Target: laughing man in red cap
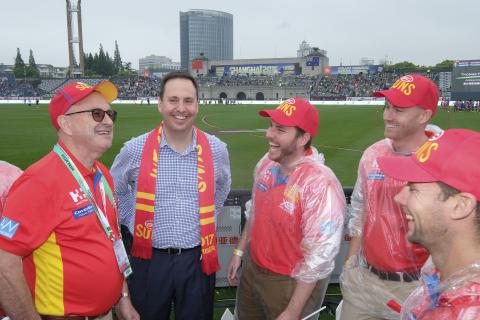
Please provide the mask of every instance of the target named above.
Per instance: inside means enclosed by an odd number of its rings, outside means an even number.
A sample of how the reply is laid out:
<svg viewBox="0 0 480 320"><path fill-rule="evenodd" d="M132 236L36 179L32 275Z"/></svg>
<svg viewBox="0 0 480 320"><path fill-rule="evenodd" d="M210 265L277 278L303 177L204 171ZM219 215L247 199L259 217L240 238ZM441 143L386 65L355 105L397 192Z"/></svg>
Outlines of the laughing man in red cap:
<svg viewBox="0 0 480 320"><path fill-rule="evenodd" d="M124 319L140 319L130 301L125 280L131 270L120 236L112 178L108 171L97 159L112 146L113 124L117 114L109 105L117 96L117 89L110 81L103 81L93 87L79 82L72 83L59 90L50 102L50 116L59 138L58 142L50 153L29 167L13 185L9 193L0 222L0 304L11 319L70 319L94 319L109 313L113 305L118 304L118 314Z"/></svg>
<svg viewBox="0 0 480 320"><path fill-rule="evenodd" d="M480 155L480 133L464 129L446 130L442 136L430 139L414 154L409 157L381 157L378 162L381 170L387 175L408 183L394 199L401 206L408 222L407 237L409 241L422 245L429 250L431 257L422 269L422 286L418 287L406 300L401 309L401 320L469 320L480 319L480 171L477 166Z"/></svg>
<svg viewBox="0 0 480 320"><path fill-rule="evenodd" d="M234 250L227 274L229 282L233 285L238 284L237 273L243 255L245 260L242 274L237 291L236 315L240 320L265 319L300 319L318 310L322 303L330 275L334 268L334 261L339 249L345 212L345 200L342 187L332 171L323 164L323 157L311 145L312 138L316 135L319 122L318 112L309 102L299 98L292 98L281 104L276 109L259 111L261 116L270 117L270 125L266 134L269 145L268 153L258 162L255 171L255 178L252 194L252 212L243 231L238 247Z"/></svg>
<svg viewBox="0 0 480 320"><path fill-rule="evenodd" d="M390 301L402 303L418 284L420 270L430 254L425 248L407 241L405 235L408 223L394 197L406 183L387 176L378 168L377 158L381 156L391 156L403 158L417 151L433 132L427 130L427 125L436 112L439 96L438 87L429 79L416 73L398 78L389 89L375 92L373 96L386 98L383 115L385 139L376 142L364 152L360 161L357 180L352 194L349 226L349 233L352 237L346 262L341 277L341 285L343 297L343 305L341 315L341 320L376 319L398 319L398 313L387 306Z"/></svg>

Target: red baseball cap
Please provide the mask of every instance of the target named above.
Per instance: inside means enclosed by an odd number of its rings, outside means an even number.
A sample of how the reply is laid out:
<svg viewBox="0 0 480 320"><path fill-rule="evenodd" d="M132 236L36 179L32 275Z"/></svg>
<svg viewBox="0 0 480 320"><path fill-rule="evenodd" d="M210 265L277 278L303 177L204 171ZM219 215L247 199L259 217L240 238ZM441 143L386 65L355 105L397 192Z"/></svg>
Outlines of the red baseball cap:
<svg viewBox="0 0 480 320"><path fill-rule="evenodd" d="M275 123L284 126L298 127L310 134L312 138L316 135L319 124L319 113L315 107L310 102L300 98L297 97L291 98L281 103L276 109L270 110L260 110L258 114L264 117L270 117Z"/></svg>
<svg viewBox="0 0 480 320"><path fill-rule="evenodd" d="M108 103L110 103L116 99L118 95L118 91L115 85L111 82L107 80L104 80L93 86L80 82L73 82L58 90L50 102L50 113L51 121L57 131L60 129L57 121L57 117L66 113L69 108L95 91L101 93Z"/></svg>
<svg viewBox="0 0 480 320"><path fill-rule="evenodd" d="M441 134L428 140L417 152L408 157L381 157L377 160L381 170L387 175L401 181L418 182L442 182L462 192L467 192L473 194L480 202L480 172L479 168L480 150L480 133L475 131L464 129L450 129L445 131Z"/></svg>
<svg viewBox="0 0 480 320"><path fill-rule="evenodd" d="M417 106L427 110L432 110L432 117L436 112L440 94L436 84L430 79L418 74L409 74L397 79L393 85L387 90L375 91L373 94L374 97L384 97L390 101L395 107L406 108Z"/></svg>

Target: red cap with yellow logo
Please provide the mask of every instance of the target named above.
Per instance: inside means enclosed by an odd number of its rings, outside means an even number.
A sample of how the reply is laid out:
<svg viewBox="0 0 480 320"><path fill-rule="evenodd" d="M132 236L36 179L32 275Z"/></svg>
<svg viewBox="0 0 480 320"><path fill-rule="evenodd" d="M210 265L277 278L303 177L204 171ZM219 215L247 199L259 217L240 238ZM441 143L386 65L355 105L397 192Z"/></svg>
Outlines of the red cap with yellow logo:
<svg viewBox="0 0 480 320"><path fill-rule="evenodd" d="M103 95L103 96L109 104L116 99L118 95L118 91L116 87L111 81L104 80L93 86L80 82L73 82L58 90L50 102L50 107L49 105L51 121L57 131L60 129L57 121L57 117L66 113L70 107L89 95L93 92L98 92Z"/></svg>
<svg viewBox="0 0 480 320"><path fill-rule="evenodd" d="M276 123L283 126L298 127L311 135L312 139L316 135L319 124L319 114L316 108L309 102L303 99L295 97L297 98L290 98L279 105L276 109L270 110L260 110L258 114L264 117L269 117Z"/></svg>
<svg viewBox="0 0 480 320"><path fill-rule="evenodd" d="M429 110L432 110L432 117L436 112L440 94L436 84L430 79L418 74L409 74L411 75L406 75L396 80L394 84L387 90L377 91L373 93L373 97L384 97L390 101L395 107L404 108L408 108L416 106Z"/></svg>
<svg viewBox="0 0 480 320"><path fill-rule="evenodd" d="M401 181L416 182L442 182L462 192L467 192L473 194L480 201L480 171L478 168L478 162L480 158L480 133L475 131L464 129L450 129L445 131L441 134L428 140L417 152L408 157L381 157L377 160L381 170L387 175Z"/></svg>

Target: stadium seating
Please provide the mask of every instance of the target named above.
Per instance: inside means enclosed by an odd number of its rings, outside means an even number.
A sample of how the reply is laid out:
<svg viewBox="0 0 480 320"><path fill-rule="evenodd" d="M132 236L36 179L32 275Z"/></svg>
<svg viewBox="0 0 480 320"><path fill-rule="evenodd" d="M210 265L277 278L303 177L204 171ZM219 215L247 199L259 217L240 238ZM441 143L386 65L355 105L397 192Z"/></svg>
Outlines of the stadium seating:
<svg viewBox="0 0 480 320"><path fill-rule="evenodd" d="M305 89L310 95L311 99L318 100L344 100L349 97L371 97L374 91L388 88L396 78L403 74L387 72L375 74L340 75L321 75L317 76L295 75L280 75L218 76L206 76L198 79L199 87L249 87L253 86L264 87L296 87ZM27 82L18 85L13 82L0 79L0 97L40 96L44 98L50 98L58 88L62 87L74 81L80 81L93 86L104 78L81 78L79 79L43 79L36 88ZM110 78L119 88L119 99L125 100L158 96L161 79L144 77ZM438 74L429 72L427 76L438 82Z"/></svg>

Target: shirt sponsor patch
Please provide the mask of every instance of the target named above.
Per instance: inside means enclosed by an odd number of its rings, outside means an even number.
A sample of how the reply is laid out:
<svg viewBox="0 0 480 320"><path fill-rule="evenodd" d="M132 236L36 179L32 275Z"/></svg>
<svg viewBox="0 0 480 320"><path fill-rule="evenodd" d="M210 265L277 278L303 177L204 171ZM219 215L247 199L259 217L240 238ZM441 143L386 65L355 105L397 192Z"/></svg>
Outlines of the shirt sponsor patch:
<svg viewBox="0 0 480 320"><path fill-rule="evenodd" d="M74 218L77 219L84 217L90 214L95 211L94 208L95 207L91 204L88 204L88 205L79 209L72 211Z"/></svg>
<svg viewBox="0 0 480 320"><path fill-rule="evenodd" d="M322 222L320 226L320 232L324 234L334 234L337 228L335 223L331 221L324 221L326 222Z"/></svg>
<svg viewBox="0 0 480 320"><path fill-rule="evenodd" d="M372 172L368 174L368 180L384 180L385 178L384 174L380 172Z"/></svg>
<svg viewBox="0 0 480 320"><path fill-rule="evenodd" d="M281 208L286 212L291 215L292 215L295 209L295 204L291 202L284 199L280 205L280 209Z"/></svg>
<svg viewBox="0 0 480 320"><path fill-rule="evenodd" d="M17 230L20 225L19 223L8 218L4 216L0 218L0 235L4 236L10 239L14 236Z"/></svg>
<svg viewBox="0 0 480 320"><path fill-rule="evenodd" d="M261 182L257 182L256 185L257 189L258 189L263 192L264 192L268 189L267 185Z"/></svg>

